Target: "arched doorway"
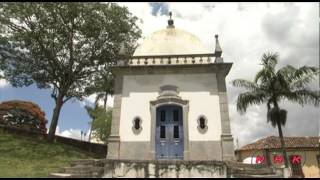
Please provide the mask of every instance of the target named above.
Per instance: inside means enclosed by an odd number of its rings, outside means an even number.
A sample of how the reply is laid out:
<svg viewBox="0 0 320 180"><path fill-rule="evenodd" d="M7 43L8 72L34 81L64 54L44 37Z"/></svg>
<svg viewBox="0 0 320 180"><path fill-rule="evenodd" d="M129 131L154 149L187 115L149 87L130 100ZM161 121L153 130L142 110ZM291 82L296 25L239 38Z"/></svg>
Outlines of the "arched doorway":
<svg viewBox="0 0 320 180"><path fill-rule="evenodd" d="M156 159L183 159L184 151L184 142L183 111L181 106L177 105L163 105L156 108L156 122L155 143Z"/></svg>

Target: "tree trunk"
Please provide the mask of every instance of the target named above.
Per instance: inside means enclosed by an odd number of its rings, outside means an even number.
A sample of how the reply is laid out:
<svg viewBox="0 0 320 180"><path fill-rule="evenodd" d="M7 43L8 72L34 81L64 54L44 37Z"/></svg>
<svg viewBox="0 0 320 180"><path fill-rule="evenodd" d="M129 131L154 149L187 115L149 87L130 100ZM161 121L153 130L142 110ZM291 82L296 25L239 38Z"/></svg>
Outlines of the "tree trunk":
<svg viewBox="0 0 320 180"><path fill-rule="evenodd" d="M106 92L104 100L104 107L103 105L104 109L106 109L106 106L108 98L108 93Z"/></svg>
<svg viewBox="0 0 320 180"><path fill-rule="evenodd" d="M280 120L277 119L277 124L279 136L281 144L281 148L283 153L285 164L285 168L288 168L289 166L287 154L285 147L285 144L282 131ZM279 111L280 110L276 101L274 101L274 105L277 111Z"/></svg>
<svg viewBox="0 0 320 180"><path fill-rule="evenodd" d="M279 134L281 144L281 148L283 153L285 163L285 167L287 168L289 167L288 163L288 159L287 154L285 148L285 143L283 137L281 125L279 121L277 121L277 123Z"/></svg>
<svg viewBox="0 0 320 180"><path fill-rule="evenodd" d="M265 149L265 153L267 165L269 167L271 167L272 163L271 165L270 153L270 150L269 149Z"/></svg>
<svg viewBox="0 0 320 180"><path fill-rule="evenodd" d="M90 131L88 139L88 143L89 142L91 141L92 131L92 127L94 122L94 118L92 117L91 116L92 120L90 127ZM95 109L99 106L98 105L97 101L96 101L94 109Z"/></svg>
<svg viewBox="0 0 320 180"><path fill-rule="evenodd" d="M56 128L57 126L60 113L63 103L63 97L65 97L59 94L56 101L56 105L54 109L52 118L50 127L48 135L48 140L49 142L53 142L55 136Z"/></svg>
<svg viewBox="0 0 320 180"><path fill-rule="evenodd" d="M88 138L88 142L92 141L91 140L92 131L92 127L94 119L92 119L90 130L89 137Z"/></svg>

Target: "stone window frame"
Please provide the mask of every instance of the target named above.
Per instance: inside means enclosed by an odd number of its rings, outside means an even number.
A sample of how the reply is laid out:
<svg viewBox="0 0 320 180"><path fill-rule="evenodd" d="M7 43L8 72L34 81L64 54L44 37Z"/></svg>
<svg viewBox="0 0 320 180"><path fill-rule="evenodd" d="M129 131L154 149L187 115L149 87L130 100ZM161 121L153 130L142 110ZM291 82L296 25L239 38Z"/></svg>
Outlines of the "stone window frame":
<svg viewBox="0 0 320 180"><path fill-rule="evenodd" d="M141 117L139 116L135 116L132 121L133 124L132 129L132 130L135 135L140 134L140 132L141 132L143 128L142 127L142 123L143 121ZM138 129L135 128L135 120L138 119L140 120L139 126L141 127Z"/></svg>
<svg viewBox="0 0 320 180"><path fill-rule="evenodd" d="M199 115L197 119L197 124L198 124L197 128L200 133L203 134L207 132L208 128L208 120L206 116L202 114L203 115ZM205 121L205 127L203 128L200 127L200 118L203 118Z"/></svg>

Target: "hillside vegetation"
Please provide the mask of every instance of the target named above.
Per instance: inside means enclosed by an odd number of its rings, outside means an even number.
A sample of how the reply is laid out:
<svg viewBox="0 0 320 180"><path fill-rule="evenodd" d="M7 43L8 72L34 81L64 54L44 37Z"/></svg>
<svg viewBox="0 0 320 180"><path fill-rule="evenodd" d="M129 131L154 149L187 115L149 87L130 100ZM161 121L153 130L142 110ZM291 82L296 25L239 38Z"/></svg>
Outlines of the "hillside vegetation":
<svg viewBox="0 0 320 180"><path fill-rule="evenodd" d="M53 172L57 172L60 168L68 166L72 160L80 159L84 159L95 158L95 155L71 146L59 143L53 143L51 144L43 140L35 138L18 135L9 134L0 130L0 178L7 177L25 177L29 178L34 177L47 177L49 173Z"/></svg>

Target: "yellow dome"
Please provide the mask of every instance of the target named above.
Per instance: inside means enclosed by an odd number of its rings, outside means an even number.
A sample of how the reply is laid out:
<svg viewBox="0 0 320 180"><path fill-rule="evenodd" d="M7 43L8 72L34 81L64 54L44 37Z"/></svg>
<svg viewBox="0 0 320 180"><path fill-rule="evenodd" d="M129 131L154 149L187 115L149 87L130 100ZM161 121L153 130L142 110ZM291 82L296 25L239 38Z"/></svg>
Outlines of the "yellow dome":
<svg viewBox="0 0 320 180"><path fill-rule="evenodd" d="M193 54L206 54L210 53L204 46L198 37L186 31L180 29L172 28L165 28L167 29L160 30L153 33L143 41L143 42L140 46L139 45L132 56L141 56L162 55L170 55Z"/></svg>

